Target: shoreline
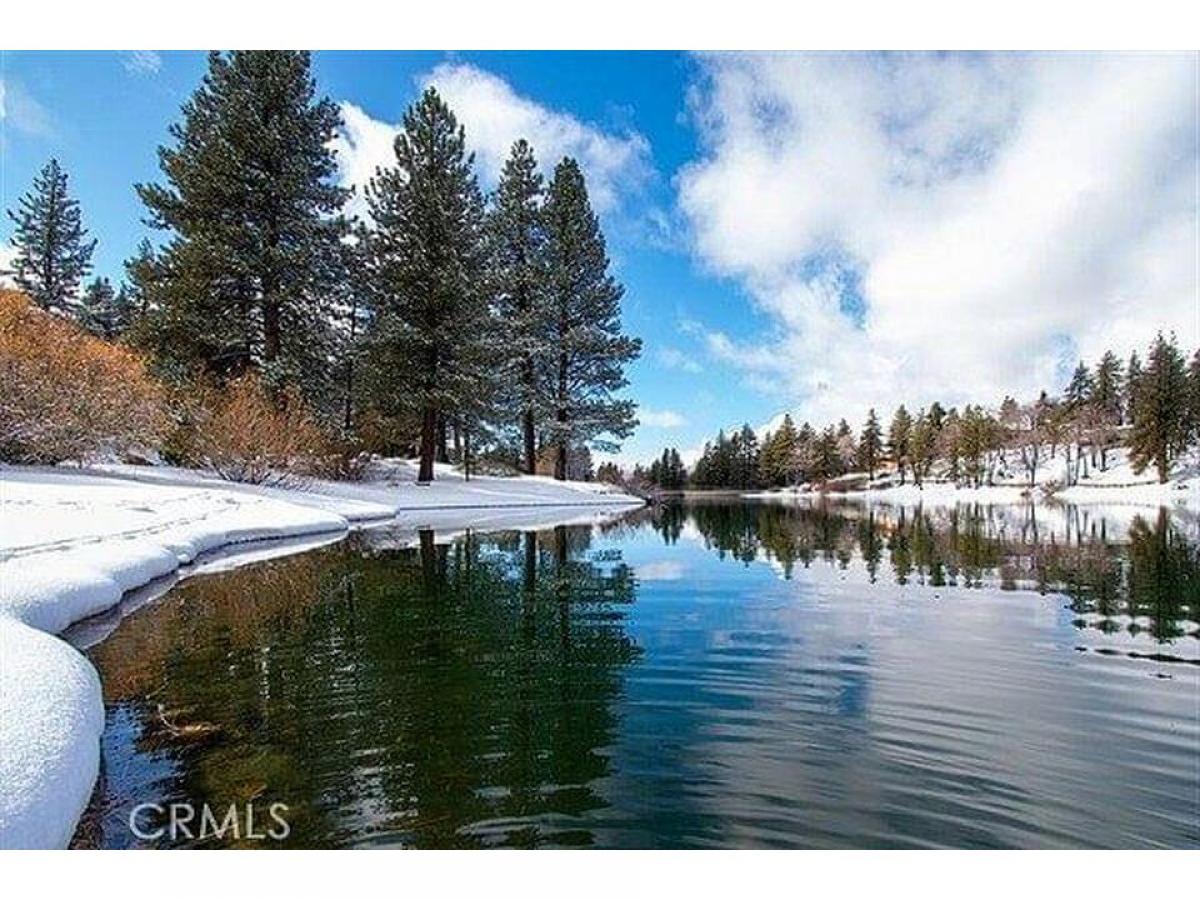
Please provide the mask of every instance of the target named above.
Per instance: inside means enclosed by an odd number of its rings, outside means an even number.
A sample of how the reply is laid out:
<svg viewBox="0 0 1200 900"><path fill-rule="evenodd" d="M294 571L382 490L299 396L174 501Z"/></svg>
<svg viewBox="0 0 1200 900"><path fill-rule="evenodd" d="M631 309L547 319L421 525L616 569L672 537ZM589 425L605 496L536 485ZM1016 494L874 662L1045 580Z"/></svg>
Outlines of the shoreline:
<svg viewBox="0 0 1200 900"><path fill-rule="evenodd" d="M475 520L488 510L635 508L645 501L595 485L536 478L480 478L467 482L444 470L432 485L418 487L404 479L406 464L390 463L390 481L353 483L309 482L297 489L228 483L191 470L125 466L78 469L0 466L0 504L5 508L0 563L0 848L66 848L90 799L98 772L104 711L100 678L66 630L115 610L116 615L87 646L104 639L128 615L190 576L340 541L353 531L398 522L417 528L460 511ZM121 608L127 597L159 583L127 609ZM280 542L282 553L262 550L265 542Z"/></svg>

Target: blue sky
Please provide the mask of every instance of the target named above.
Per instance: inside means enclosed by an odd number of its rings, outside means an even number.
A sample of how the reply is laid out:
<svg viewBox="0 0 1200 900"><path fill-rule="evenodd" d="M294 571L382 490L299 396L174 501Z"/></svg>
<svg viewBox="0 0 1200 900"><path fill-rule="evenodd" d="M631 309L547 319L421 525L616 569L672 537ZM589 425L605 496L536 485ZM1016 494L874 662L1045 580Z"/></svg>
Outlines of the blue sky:
<svg viewBox="0 0 1200 900"><path fill-rule="evenodd" d="M669 53L321 53L314 58L320 90L342 105L348 128L339 147L348 184L385 160L397 121L425 83L437 83L465 123L486 188L513 137L528 136L547 169L563 151L580 157L600 209L617 275L627 287L624 319L646 348L629 374L646 421L621 454L626 459L651 456L667 444L694 450L716 429L748 421L757 428L786 408L819 424L843 415L856 423L869 405L987 402L1055 386L1079 355L1091 359L1110 346L1122 353L1147 342L1157 328L1174 328L1188 347L1196 344L1196 55L804 55L697 56ZM159 178L155 151L206 67L200 53L3 53L0 204L10 209L49 155L66 165L97 245L96 271L114 278L146 230L132 184ZM0 227L0 253L12 231L7 218Z"/></svg>

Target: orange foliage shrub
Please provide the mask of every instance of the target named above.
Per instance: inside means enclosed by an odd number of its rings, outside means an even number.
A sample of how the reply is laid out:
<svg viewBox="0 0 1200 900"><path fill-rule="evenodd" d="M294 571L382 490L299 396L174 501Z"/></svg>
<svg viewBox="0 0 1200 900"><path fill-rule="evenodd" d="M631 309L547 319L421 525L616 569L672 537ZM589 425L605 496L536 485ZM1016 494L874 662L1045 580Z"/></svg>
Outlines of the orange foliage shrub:
<svg viewBox="0 0 1200 900"><path fill-rule="evenodd" d="M195 463L210 469L224 479L241 482L280 484L295 480L297 476L319 474L327 464L328 442L298 396L289 391L276 401L269 395L258 376L251 372L232 381L222 390L208 388L200 391L199 409L195 417L190 453Z"/></svg>
<svg viewBox="0 0 1200 900"><path fill-rule="evenodd" d="M142 358L128 348L89 335L72 322L36 308L21 292L0 289L0 459L11 462L44 463L86 459L107 453L120 454L157 448L168 429L163 390L148 373Z"/></svg>

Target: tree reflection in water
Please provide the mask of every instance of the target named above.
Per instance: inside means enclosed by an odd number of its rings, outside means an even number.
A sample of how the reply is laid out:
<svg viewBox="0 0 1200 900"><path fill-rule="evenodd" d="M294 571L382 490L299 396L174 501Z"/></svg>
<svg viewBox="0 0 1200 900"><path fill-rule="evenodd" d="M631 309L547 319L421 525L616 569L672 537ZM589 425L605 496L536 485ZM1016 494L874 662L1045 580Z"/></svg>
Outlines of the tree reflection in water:
<svg viewBox="0 0 1200 900"><path fill-rule="evenodd" d="M232 802L288 803L292 845L325 846L375 842L430 847L588 843L590 835L565 823L606 802L595 785L607 774L622 672L640 653L622 626L637 585L628 565L590 552L590 527L558 527L548 531L465 536L451 544L439 543L433 531L420 531L415 549L390 549L371 538L359 538L328 549L185 583L151 610L133 617L91 653L103 675L110 711L105 760L121 755L116 744L132 739L142 755L141 772L107 772L102 841L113 846L132 842L125 821L130 805L150 795L164 804L177 797L223 808Z"/></svg>
<svg viewBox="0 0 1200 900"><path fill-rule="evenodd" d="M1067 594L1081 627L1137 632L1146 628L1158 642L1186 635L1200 605L1200 545L1188 540L1164 508L1134 517L1127 528L1116 528L1105 518L1075 507L1043 508L1033 506L960 505L932 510L829 501L787 505L772 503L677 503L644 510L639 516L650 521L668 545L676 543L686 523L691 523L711 551L746 564L765 558L777 564L786 578L818 561L844 570L858 563L871 583L889 575L898 584L975 588L988 586Z"/></svg>

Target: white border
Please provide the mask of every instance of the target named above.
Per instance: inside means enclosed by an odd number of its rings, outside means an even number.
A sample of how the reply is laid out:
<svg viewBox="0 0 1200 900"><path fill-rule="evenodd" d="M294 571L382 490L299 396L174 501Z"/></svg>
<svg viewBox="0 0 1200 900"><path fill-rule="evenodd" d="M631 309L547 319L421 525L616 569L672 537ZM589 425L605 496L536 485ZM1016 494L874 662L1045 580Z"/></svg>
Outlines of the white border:
<svg viewBox="0 0 1200 900"><path fill-rule="evenodd" d="M731 3L630 0L460 0L444 3L290 0L256 3L238 0L174 3L161 0L60 0L52 3L15 0L5 5L0 43L6 49L204 48L439 49L1050 49L1195 50L1196 14L1185 14L1182 0L1149 0L1120 4L1078 0L1013 0L975 4L966 0L817 0L741 0Z"/></svg>

